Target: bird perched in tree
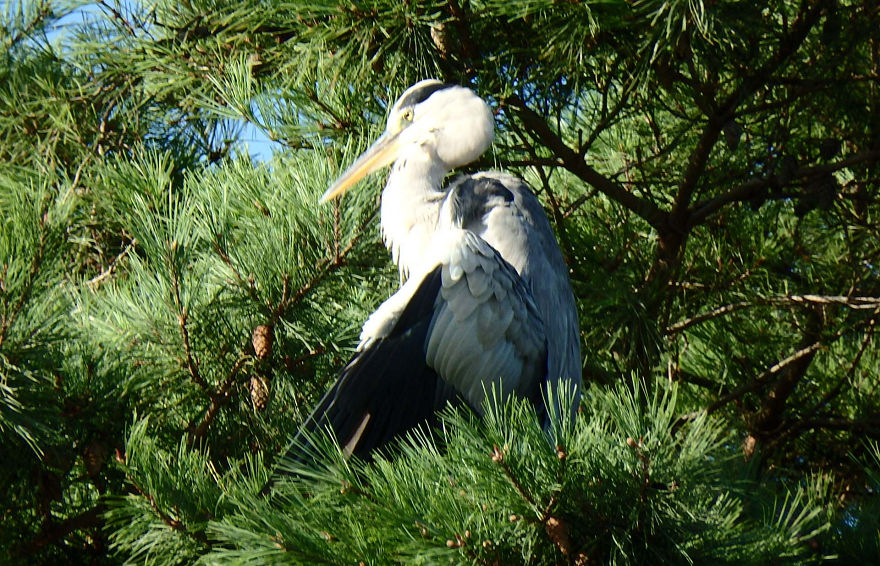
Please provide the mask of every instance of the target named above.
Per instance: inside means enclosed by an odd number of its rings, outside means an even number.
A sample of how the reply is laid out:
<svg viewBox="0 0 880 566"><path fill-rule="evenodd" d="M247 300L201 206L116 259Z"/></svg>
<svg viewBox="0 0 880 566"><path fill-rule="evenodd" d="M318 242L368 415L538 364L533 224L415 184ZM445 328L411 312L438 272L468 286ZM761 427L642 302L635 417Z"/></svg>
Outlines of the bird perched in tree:
<svg viewBox="0 0 880 566"><path fill-rule="evenodd" d="M564 383L581 388L580 340L576 309L565 264L547 218L538 200L522 180L496 170L460 176L444 186L444 178L454 169L474 161L492 145L495 119L488 105L470 89L426 79L408 88L391 108L385 133L341 175L322 197L323 202L342 194L366 175L393 163L381 200L381 230L404 282L397 292L384 302L364 324L357 351L303 426L296 442L303 449L313 431L331 429L346 455L364 457L414 426L432 419L446 404L463 402L479 412L487 391L496 384L502 394L528 398L543 412L542 390L547 383Z"/></svg>

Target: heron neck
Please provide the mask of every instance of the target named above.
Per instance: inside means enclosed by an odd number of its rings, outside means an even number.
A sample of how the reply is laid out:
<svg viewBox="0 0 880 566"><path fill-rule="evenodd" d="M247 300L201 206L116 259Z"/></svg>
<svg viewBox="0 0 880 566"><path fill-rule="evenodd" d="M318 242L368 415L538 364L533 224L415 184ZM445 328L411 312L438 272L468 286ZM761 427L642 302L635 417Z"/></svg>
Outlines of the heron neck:
<svg viewBox="0 0 880 566"><path fill-rule="evenodd" d="M382 196L381 223L384 241L391 252L393 261L398 265L402 279L421 269L426 261L425 251L429 248L445 193L440 185L449 170L438 158L431 159L423 147L404 154L394 163Z"/></svg>

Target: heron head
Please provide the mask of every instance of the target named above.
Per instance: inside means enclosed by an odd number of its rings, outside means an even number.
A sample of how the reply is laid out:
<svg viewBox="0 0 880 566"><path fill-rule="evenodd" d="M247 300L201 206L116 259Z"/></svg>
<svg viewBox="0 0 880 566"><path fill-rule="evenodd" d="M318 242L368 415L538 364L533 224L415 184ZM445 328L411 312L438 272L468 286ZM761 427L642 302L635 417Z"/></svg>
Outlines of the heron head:
<svg viewBox="0 0 880 566"><path fill-rule="evenodd" d="M321 201L325 202L343 193L368 174L392 163L405 152L416 148L448 170L467 164L477 158L491 145L494 134L494 121L491 110L486 103L468 88L446 84L436 80L430 79L418 82L405 91L390 109L385 133L344 172L322 196Z"/></svg>

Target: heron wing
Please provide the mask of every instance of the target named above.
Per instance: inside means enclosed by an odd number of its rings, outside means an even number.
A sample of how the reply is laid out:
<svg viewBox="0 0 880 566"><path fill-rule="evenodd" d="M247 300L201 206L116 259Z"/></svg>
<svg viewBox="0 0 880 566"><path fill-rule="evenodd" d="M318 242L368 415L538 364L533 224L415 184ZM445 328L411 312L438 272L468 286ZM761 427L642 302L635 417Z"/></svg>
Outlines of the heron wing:
<svg viewBox="0 0 880 566"><path fill-rule="evenodd" d="M540 403L540 387L546 377L547 349L543 323L528 289L513 267L482 239L468 230L452 229L442 235L441 270L441 283L426 343L426 362L474 408L479 411L486 393L496 384L503 395L514 394Z"/></svg>
<svg viewBox="0 0 880 566"><path fill-rule="evenodd" d="M431 255L441 261L423 277L413 277L377 309L364 325L359 349L304 424L295 442L301 447L310 445L310 431L331 429L344 453L364 457L421 423L435 421L437 411L450 402L465 401L478 412L486 393L497 383L502 393L527 397L540 405L540 386L546 376L546 347L542 323L527 289L515 270L486 242L466 230L451 230L442 234Z"/></svg>
<svg viewBox="0 0 880 566"><path fill-rule="evenodd" d="M438 408L455 399L455 390L444 385L434 369L426 364L423 349L441 282L439 266L415 285L406 285L379 308L365 325L365 333L371 325L375 332L365 338L334 384L305 421L294 441L296 452L293 457L300 460L309 453L315 432L331 431L346 454L365 458L397 436L432 418Z"/></svg>

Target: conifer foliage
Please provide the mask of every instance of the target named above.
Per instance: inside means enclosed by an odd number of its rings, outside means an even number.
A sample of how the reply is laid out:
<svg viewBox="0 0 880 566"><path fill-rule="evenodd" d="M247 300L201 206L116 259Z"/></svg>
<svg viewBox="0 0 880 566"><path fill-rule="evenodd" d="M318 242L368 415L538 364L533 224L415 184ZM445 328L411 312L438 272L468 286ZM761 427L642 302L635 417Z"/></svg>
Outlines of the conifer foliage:
<svg viewBox="0 0 880 566"><path fill-rule="evenodd" d="M544 2L535 0L312 2L28 1L0 7L0 559L0 563L177 564L725 564L880 563L880 342L875 331L880 305L880 16L875 2L857 0ZM568 260L581 318L586 388L576 417L553 415L545 427L525 402L491 397L482 419L463 409L444 411L440 429L415 431L371 463L345 458L327 438L315 463L280 462L297 427L351 354L362 322L399 283L377 231L379 174L337 203L316 204L330 182L383 127L386 108L405 87L428 76L467 85L493 104L498 124L495 146L474 168L509 169L536 188ZM277 143L272 155L251 156L247 142L255 130ZM569 391L551 391L572 404Z"/></svg>

